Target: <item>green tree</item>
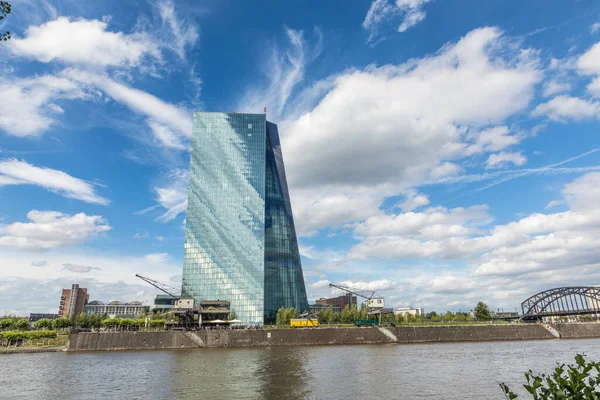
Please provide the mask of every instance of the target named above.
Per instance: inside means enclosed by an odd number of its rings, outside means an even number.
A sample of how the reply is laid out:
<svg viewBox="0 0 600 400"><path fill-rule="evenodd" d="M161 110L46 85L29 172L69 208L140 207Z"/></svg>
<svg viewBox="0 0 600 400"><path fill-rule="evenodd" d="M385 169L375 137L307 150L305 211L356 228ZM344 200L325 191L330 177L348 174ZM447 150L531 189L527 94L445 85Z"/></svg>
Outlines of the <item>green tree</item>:
<svg viewBox="0 0 600 400"><path fill-rule="evenodd" d="M592 400L600 398L600 363L596 362L589 362L585 360L585 355L579 354L575 356L575 364L565 366L565 364L558 364L551 374L546 374L536 375L530 369L525 375L527 383L523 386L534 400L552 400L557 399ZM512 400L520 397L513 393L506 384L502 383L500 385L507 399Z"/></svg>
<svg viewBox="0 0 600 400"><path fill-rule="evenodd" d="M466 318L464 313L456 313L454 316L453 320L457 322L462 322L466 321Z"/></svg>
<svg viewBox="0 0 600 400"><path fill-rule="evenodd" d="M1 21L11 13L11 5L6 1L0 1L0 21ZM5 41L11 38L11 33L8 31L0 31L0 41Z"/></svg>
<svg viewBox="0 0 600 400"><path fill-rule="evenodd" d="M291 319L296 318L298 317L298 313L293 306L292 308L285 309L285 320L284 325L285 325L289 326L290 324Z"/></svg>
<svg viewBox="0 0 600 400"><path fill-rule="evenodd" d="M76 326L80 328L89 328L90 324L90 319L86 313L80 313L76 318Z"/></svg>
<svg viewBox="0 0 600 400"><path fill-rule="evenodd" d="M18 330L29 330L30 328L30 324L28 320L29 319L23 318L22 319L18 319L15 324L15 328Z"/></svg>
<svg viewBox="0 0 600 400"><path fill-rule="evenodd" d="M349 322L351 323L356 320L359 319L359 311L356 305L353 305L351 311L350 316L350 320Z"/></svg>
<svg viewBox="0 0 600 400"><path fill-rule="evenodd" d="M286 311L285 307L281 307L278 311L276 315L276 325L281 326L285 325Z"/></svg>
<svg viewBox="0 0 600 400"><path fill-rule="evenodd" d="M432 322L440 322L442 321L442 317L440 315L436 314L432 316L431 319Z"/></svg>
<svg viewBox="0 0 600 400"><path fill-rule="evenodd" d="M345 305L341 312L341 322L344 323L351 323L352 321L352 316L349 305Z"/></svg>
<svg viewBox="0 0 600 400"><path fill-rule="evenodd" d="M229 314L229 319L230 321L233 320L237 319L237 314L235 310L233 309L232 309Z"/></svg>
<svg viewBox="0 0 600 400"><path fill-rule="evenodd" d="M368 317L368 308L366 304L367 303L362 303L360 307L358 319L361 320L366 320Z"/></svg>
<svg viewBox="0 0 600 400"><path fill-rule="evenodd" d="M35 322L33 326L37 329L44 329L44 330L53 328L52 327L52 320L46 318L42 318Z"/></svg>
<svg viewBox="0 0 600 400"><path fill-rule="evenodd" d="M0 318L0 330L4 330L15 329L14 325L17 319L16 317L8 316L3 316L5 317Z"/></svg>
<svg viewBox="0 0 600 400"><path fill-rule="evenodd" d="M54 319L53 322L53 328L56 329L65 329L71 326L72 326L71 321L69 318L65 317L59 317L61 318Z"/></svg>
<svg viewBox="0 0 600 400"><path fill-rule="evenodd" d="M474 309L475 319L480 320L487 320L491 319L491 316L488 307L484 302L480 301Z"/></svg>
<svg viewBox="0 0 600 400"><path fill-rule="evenodd" d="M448 311L444 314L443 319L444 322L449 322L453 320L454 319L454 315L449 311Z"/></svg>
<svg viewBox="0 0 600 400"><path fill-rule="evenodd" d="M394 319L396 324L400 324L404 322L405 320L404 316L400 313L398 314L396 314Z"/></svg>

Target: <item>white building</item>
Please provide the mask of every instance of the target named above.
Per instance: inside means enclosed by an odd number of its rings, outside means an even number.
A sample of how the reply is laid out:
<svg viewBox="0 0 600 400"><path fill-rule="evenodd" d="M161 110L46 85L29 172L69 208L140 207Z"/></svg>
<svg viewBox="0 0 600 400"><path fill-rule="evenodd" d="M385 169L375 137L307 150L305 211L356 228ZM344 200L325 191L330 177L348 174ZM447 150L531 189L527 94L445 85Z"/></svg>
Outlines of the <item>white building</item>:
<svg viewBox="0 0 600 400"><path fill-rule="evenodd" d="M102 315L106 313L109 317L119 316L117 317L134 317L140 315L146 308L140 301L134 301L127 303L122 303L118 301L112 301L106 304L100 301L94 300L85 305L85 312L89 315L91 314Z"/></svg>
<svg viewBox="0 0 600 400"><path fill-rule="evenodd" d="M419 307L420 308L412 308L408 307L410 308L397 308L394 312L395 315L403 315L401 316L412 315L418 317L424 315L424 309Z"/></svg>

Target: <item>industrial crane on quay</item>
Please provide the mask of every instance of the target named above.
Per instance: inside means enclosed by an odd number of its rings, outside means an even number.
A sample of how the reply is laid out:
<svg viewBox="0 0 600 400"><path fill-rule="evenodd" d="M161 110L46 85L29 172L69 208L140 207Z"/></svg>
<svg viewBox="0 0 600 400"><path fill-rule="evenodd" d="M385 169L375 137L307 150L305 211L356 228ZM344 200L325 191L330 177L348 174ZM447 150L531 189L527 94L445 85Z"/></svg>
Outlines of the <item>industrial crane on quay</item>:
<svg viewBox="0 0 600 400"><path fill-rule="evenodd" d="M338 289L348 293L365 299L367 304L367 313L368 317L373 316L377 316L379 326L382 322L382 315L393 314L393 309L389 308L385 308L385 303L384 298L377 294L376 291L362 290L355 289L345 285L329 283L329 287ZM355 324L361 322L356 320Z"/></svg>

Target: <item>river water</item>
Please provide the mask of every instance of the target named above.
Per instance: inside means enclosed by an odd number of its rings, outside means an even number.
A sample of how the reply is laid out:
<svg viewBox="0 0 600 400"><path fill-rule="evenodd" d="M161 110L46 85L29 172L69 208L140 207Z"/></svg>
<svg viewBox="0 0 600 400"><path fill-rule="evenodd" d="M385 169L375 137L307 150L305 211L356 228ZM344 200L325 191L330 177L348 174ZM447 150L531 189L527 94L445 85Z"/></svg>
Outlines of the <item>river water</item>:
<svg viewBox="0 0 600 400"><path fill-rule="evenodd" d="M0 356L0 399L308 399L504 399L498 383L503 382L518 390L524 381L523 373L530 368L538 372L550 372L558 362L572 362L576 353L585 353L593 360L600 360L600 339L559 340L406 345L386 345L283 347L239 349L215 349L127 352L11 354Z"/></svg>

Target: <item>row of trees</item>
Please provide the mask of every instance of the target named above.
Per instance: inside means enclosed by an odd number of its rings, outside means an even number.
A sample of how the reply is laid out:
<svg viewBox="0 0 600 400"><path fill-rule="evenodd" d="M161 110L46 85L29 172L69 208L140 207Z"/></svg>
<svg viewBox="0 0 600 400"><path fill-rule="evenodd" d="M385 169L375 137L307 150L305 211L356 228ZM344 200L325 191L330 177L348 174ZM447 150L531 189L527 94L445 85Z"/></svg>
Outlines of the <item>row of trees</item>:
<svg viewBox="0 0 600 400"><path fill-rule="evenodd" d="M467 322L475 320L490 320L491 316L487 306L484 302L479 302L473 311L475 318L468 312L458 312L454 313L449 311L443 314L439 314L434 311L421 316L418 316L407 313L406 314L394 315L389 314L384 316L385 322L392 322L396 324L409 323L438 322ZM351 309L347 304L340 313L334 311L332 306L321 310L316 314L320 324L348 324L352 323L356 320L363 320L368 319L368 310L366 304L362 303L360 307L353 306ZM280 326L289 326L291 318L298 318L298 312L293 308L286 308L282 307L277 311L276 324Z"/></svg>
<svg viewBox="0 0 600 400"><path fill-rule="evenodd" d="M145 327L147 318L149 327L157 327L164 326L166 322L174 320L174 316L172 312L167 313L152 313L136 318L109 318L107 314L101 315L92 314L90 315L83 313L73 318L68 318L64 317L53 319L41 319L35 322L32 327L27 318L21 318L14 316L6 316L0 317L0 331L28 331L32 329L39 330L58 330L70 328L80 328L87 329L92 328L99 329L103 327L107 328L128 329L133 326L141 327Z"/></svg>

